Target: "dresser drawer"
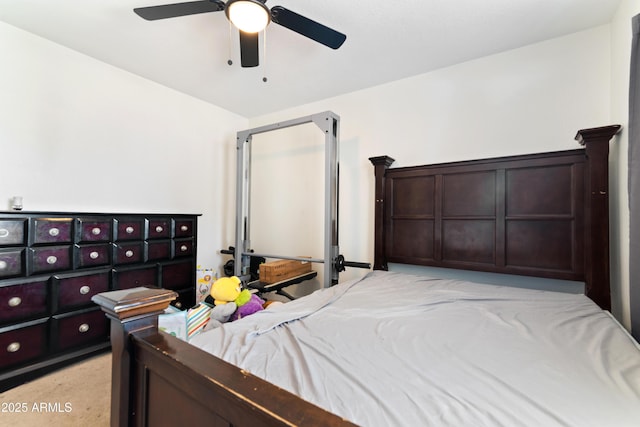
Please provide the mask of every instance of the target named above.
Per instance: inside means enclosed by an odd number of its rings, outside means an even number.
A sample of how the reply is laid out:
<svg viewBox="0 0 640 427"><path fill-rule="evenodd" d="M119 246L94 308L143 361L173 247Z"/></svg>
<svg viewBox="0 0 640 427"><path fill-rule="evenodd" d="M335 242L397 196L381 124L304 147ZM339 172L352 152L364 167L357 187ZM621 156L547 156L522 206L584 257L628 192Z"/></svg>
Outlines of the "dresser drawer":
<svg viewBox="0 0 640 427"><path fill-rule="evenodd" d="M148 238L150 239L171 238L171 221L168 219L149 219Z"/></svg>
<svg viewBox="0 0 640 427"><path fill-rule="evenodd" d="M71 246L54 246L50 247L38 247L29 249L31 270L31 274L36 274L46 272L65 270L72 268Z"/></svg>
<svg viewBox="0 0 640 427"><path fill-rule="evenodd" d="M5 278L24 275L25 270L24 255L25 251L24 249L4 249L0 251L0 278Z"/></svg>
<svg viewBox="0 0 640 427"><path fill-rule="evenodd" d="M111 240L111 233L112 227L111 220L97 220L82 218L78 219L78 240L81 242L95 242L102 241L107 242Z"/></svg>
<svg viewBox="0 0 640 427"><path fill-rule="evenodd" d="M25 232L25 228L27 221L26 219L0 219L0 246L22 245L26 245Z"/></svg>
<svg viewBox="0 0 640 427"><path fill-rule="evenodd" d="M72 308L84 305L89 305L93 304L91 300L92 296L98 293L109 291L109 280L110 270L104 270L93 274L80 274L58 275L54 276L52 281L55 298L55 304L53 310L55 312L65 311Z"/></svg>
<svg viewBox="0 0 640 427"><path fill-rule="evenodd" d="M137 220L119 219L115 219L115 241L136 240L142 240L144 237L145 226L145 222L143 219Z"/></svg>
<svg viewBox="0 0 640 427"><path fill-rule="evenodd" d="M194 230L194 220L189 220L178 219L174 221L174 237L178 238L187 237L193 237L194 235L193 228Z"/></svg>
<svg viewBox="0 0 640 427"><path fill-rule="evenodd" d="M86 311L77 314L61 315L54 316L52 322L54 348L59 351L65 350L95 342L104 341L108 339L109 325L108 320L103 312L98 308Z"/></svg>
<svg viewBox="0 0 640 427"><path fill-rule="evenodd" d="M65 243L72 241L72 218L37 218L33 220L34 224L33 228L34 231L31 237L31 242L35 244Z"/></svg>
<svg viewBox="0 0 640 427"><path fill-rule="evenodd" d="M171 249L172 245L170 240L163 240L159 241L153 241L145 242L146 248L146 261L163 260L167 260L171 259Z"/></svg>
<svg viewBox="0 0 640 427"><path fill-rule="evenodd" d="M106 265L110 264L111 245L107 243L103 244L89 245L82 245L76 246L76 251L77 265L82 268L87 267Z"/></svg>
<svg viewBox="0 0 640 427"><path fill-rule="evenodd" d="M192 256L194 251L193 250L193 239L183 239L177 240L177 238L174 242L174 257L179 257Z"/></svg>
<svg viewBox="0 0 640 427"><path fill-rule="evenodd" d="M130 269L116 269L113 273L113 281L114 289L118 290L121 289L127 289L140 286L147 287L158 287L157 269L154 265L149 267Z"/></svg>
<svg viewBox="0 0 640 427"><path fill-rule="evenodd" d="M46 319L18 325L7 328L0 329L0 369L2 369L37 358L43 355L47 348L48 324Z"/></svg>
<svg viewBox="0 0 640 427"><path fill-rule="evenodd" d="M119 264L140 263L144 261L144 251L142 242L135 242L131 243L118 243L113 246L114 250L113 261L114 259L114 264Z"/></svg>
<svg viewBox="0 0 640 427"><path fill-rule="evenodd" d="M48 310L47 303L48 279L41 280L23 281L16 283L0 286L0 323L28 318L33 318L48 314Z"/></svg>
<svg viewBox="0 0 640 427"><path fill-rule="evenodd" d="M186 262L166 264L161 266L162 287L173 290L190 287L191 288L195 288L194 273L194 267L192 261Z"/></svg>

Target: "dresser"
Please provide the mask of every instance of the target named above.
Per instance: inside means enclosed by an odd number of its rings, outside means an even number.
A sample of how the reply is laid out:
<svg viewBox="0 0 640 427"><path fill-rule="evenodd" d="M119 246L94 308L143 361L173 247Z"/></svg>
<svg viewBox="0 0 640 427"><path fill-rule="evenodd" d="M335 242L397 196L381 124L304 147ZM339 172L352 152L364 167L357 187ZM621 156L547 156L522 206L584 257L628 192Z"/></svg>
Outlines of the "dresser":
<svg viewBox="0 0 640 427"><path fill-rule="evenodd" d="M180 309L195 305L195 281L198 215L176 214L122 214L0 211L0 392L54 369L109 348L109 323L104 314L90 299L99 292L143 286L160 287L174 290L179 296L174 303Z"/></svg>

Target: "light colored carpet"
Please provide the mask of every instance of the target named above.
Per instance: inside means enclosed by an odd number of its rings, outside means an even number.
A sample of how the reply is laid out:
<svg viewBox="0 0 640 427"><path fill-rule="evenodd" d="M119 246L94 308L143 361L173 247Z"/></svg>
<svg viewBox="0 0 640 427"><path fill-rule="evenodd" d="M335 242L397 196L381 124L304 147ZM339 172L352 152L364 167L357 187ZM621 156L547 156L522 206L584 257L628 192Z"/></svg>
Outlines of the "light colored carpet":
<svg viewBox="0 0 640 427"><path fill-rule="evenodd" d="M111 353L106 353L77 363L0 394L0 426L25 427L39 426L56 427L98 427L109 426L110 416L111 372Z"/></svg>

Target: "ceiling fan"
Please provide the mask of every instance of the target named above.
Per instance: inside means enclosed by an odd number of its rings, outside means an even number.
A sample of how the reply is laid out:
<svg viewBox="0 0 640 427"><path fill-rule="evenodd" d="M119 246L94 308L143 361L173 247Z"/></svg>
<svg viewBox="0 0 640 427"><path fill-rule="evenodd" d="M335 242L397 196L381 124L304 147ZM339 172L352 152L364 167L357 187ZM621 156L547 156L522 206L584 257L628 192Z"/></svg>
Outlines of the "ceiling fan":
<svg viewBox="0 0 640 427"><path fill-rule="evenodd" d="M259 65L258 35L271 21L333 49L338 49L346 39L346 35L332 29L281 6L275 6L270 9L265 5L266 0L229 0L225 2L221 0L204 0L154 6L135 8L134 12L146 20L156 20L212 12L225 11L228 20L240 30L240 54L242 67L254 67Z"/></svg>

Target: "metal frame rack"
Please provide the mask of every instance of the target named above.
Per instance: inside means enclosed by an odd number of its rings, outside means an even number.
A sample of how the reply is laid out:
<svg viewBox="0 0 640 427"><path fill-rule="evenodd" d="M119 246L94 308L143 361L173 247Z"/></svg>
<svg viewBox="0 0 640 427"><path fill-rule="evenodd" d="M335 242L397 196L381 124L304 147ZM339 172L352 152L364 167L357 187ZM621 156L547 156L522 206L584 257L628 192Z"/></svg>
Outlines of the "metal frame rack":
<svg viewBox="0 0 640 427"><path fill-rule="evenodd" d="M344 258L339 256L338 233L338 205L339 175L338 146L340 117L332 112L328 111L321 113L242 131L237 132L236 222L235 263L234 274L245 281L249 275L250 257L255 256L270 258L310 261L324 264L324 288L338 283L338 276L340 269L344 269L344 265L349 265L369 268L364 264L344 262ZM313 122L325 135L325 158L324 162L325 178L324 237L324 259L302 258L293 256L253 253L250 247L250 202L251 180L251 142L254 135L301 125Z"/></svg>

